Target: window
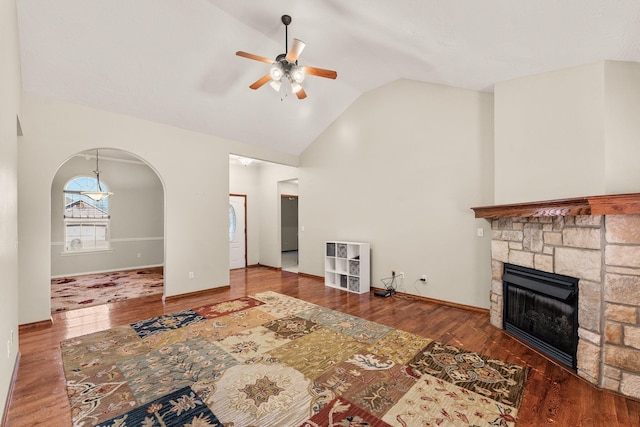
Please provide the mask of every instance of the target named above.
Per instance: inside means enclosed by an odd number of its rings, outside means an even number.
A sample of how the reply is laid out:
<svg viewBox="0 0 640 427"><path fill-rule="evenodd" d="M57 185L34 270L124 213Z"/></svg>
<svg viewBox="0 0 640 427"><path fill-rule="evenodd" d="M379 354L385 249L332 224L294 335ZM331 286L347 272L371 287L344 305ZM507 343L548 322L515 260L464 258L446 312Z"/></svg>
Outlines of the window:
<svg viewBox="0 0 640 427"><path fill-rule="evenodd" d="M64 214L65 252L92 251L106 250L110 249L109 234L110 223L109 206L109 197L97 202L80 192L94 190L98 185L96 178L83 176L71 179L64 187ZM108 187L102 180L100 183L104 191L108 191Z"/></svg>
<svg viewBox="0 0 640 427"><path fill-rule="evenodd" d="M236 215L234 207L230 204L229 205L229 239L230 243L234 239L236 231Z"/></svg>

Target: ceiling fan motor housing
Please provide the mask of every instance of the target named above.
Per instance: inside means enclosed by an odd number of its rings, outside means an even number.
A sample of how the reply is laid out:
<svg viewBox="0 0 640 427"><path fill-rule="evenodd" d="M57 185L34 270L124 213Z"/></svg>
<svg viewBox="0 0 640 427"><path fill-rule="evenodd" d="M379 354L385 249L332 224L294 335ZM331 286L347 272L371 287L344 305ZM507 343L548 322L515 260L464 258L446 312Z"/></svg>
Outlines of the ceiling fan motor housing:
<svg viewBox="0 0 640 427"><path fill-rule="evenodd" d="M281 77L285 77L291 82L301 83L304 79L304 73L300 67L295 63L290 62L284 58L280 58L271 68L270 73L272 80L280 80ZM277 58L279 58L283 55L281 55Z"/></svg>

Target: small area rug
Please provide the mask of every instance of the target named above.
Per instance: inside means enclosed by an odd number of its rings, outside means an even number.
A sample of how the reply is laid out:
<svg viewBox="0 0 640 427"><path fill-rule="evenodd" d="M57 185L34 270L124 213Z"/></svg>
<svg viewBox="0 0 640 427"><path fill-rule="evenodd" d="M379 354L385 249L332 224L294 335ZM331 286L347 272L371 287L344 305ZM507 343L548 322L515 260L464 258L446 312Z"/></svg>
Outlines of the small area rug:
<svg viewBox="0 0 640 427"><path fill-rule="evenodd" d="M264 292L253 295L141 321L61 342L61 349L74 426L184 426L193 427L306 426L511 426L515 424L529 369L489 357L273 292Z"/></svg>
<svg viewBox="0 0 640 427"><path fill-rule="evenodd" d="M51 280L51 309L53 313L109 303L118 301L163 293L163 267L149 268L94 274L57 278Z"/></svg>

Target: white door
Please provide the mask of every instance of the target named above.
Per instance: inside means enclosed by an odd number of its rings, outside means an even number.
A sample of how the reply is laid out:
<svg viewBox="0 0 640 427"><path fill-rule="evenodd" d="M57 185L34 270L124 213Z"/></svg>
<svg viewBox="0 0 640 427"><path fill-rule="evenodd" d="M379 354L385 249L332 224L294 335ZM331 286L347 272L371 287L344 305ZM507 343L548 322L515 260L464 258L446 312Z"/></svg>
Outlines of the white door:
<svg viewBox="0 0 640 427"><path fill-rule="evenodd" d="M246 238L245 217L246 219L245 208L246 196L240 196L230 195L229 212L229 230L230 252L230 269L242 268L246 267Z"/></svg>

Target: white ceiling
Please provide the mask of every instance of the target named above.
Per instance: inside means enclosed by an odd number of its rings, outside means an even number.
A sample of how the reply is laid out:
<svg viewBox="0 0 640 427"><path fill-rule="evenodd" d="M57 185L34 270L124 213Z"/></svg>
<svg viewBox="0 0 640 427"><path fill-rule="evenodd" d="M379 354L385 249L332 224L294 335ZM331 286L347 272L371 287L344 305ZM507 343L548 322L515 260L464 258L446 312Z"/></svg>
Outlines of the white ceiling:
<svg viewBox="0 0 640 427"><path fill-rule="evenodd" d="M117 112L294 154L299 154L363 93L390 82L404 78L490 92L496 82L605 59L640 62L640 0L304 0L134 0L17 0L23 87L27 91L43 94L101 109ZM306 47L298 63L338 71L337 81L308 75L303 85L309 97L301 101L291 94L283 99L267 85L254 92L247 86L268 72L269 65L235 56L235 51L242 50L272 59L284 51L284 27L279 19L284 13L293 16L288 35L305 41Z"/></svg>

